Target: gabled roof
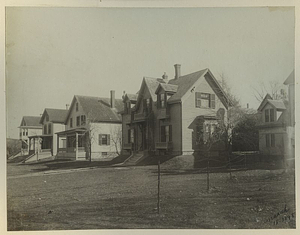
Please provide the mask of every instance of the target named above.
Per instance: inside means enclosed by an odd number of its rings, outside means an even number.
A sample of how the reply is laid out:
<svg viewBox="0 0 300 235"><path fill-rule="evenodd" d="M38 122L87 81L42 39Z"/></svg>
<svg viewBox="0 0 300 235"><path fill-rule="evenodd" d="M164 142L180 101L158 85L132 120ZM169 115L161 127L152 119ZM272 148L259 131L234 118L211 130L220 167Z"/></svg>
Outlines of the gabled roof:
<svg viewBox="0 0 300 235"><path fill-rule="evenodd" d="M49 121L55 123L64 123L65 120L68 113L68 110L64 109L54 109L46 108L44 111L42 116L40 120L40 124L42 124L44 119L46 116L47 114L49 117Z"/></svg>
<svg viewBox="0 0 300 235"><path fill-rule="evenodd" d="M200 79L206 79L209 84L223 104L227 109L229 106L233 106L231 99L227 96L225 92L211 72L208 68L190 74L179 77L180 78L170 80L168 84L177 85L178 87L177 91L168 101L168 103L171 103L181 101L184 96L188 91L192 89L195 83Z"/></svg>
<svg viewBox="0 0 300 235"><path fill-rule="evenodd" d="M157 97L155 93L159 85L159 84L164 83L166 82L164 80L160 78L156 78L144 77L144 80L143 80L148 88L150 94L153 101L156 101L157 99ZM139 95L140 97L140 94Z"/></svg>
<svg viewBox="0 0 300 235"><path fill-rule="evenodd" d="M157 94L160 89L162 89L166 92L169 92L176 93L178 89L178 85L169 84L161 83L160 83L158 87L159 88L157 88L155 93Z"/></svg>
<svg viewBox="0 0 300 235"><path fill-rule="evenodd" d="M40 124L40 121L41 117L39 116L23 116L21 123L20 127L21 126L25 126L38 127L42 128Z"/></svg>
<svg viewBox="0 0 300 235"><path fill-rule="evenodd" d="M283 100L273 100L271 96L268 93L263 100L258 108L258 111L262 111L262 110L265 106L265 105L269 103L270 104L277 110L281 110L281 111L286 109L286 106Z"/></svg>
<svg viewBox="0 0 300 235"><path fill-rule="evenodd" d="M164 80L160 78L156 78L144 77L142 82L141 87L138 93L137 102L136 106L133 108L135 109L139 107L140 100L142 99L143 93L144 92L140 92L146 88L144 87L147 87L149 91L152 100L154 103L157 99L157 97L155 93L160 83L165 83L165 81Z"/></svg>
<svg viewBox="0 0 300 235"><path fill-rule="evenodd" d="M121 117L119 113L123 110L124 105L122 99L115 99L115 108L111 108L110 99L110 98L93 97L89 96L83 96L75 95L74 97L66 119L65 120L65 125L67 122L67 120L74 105L76 101L79 103L87 117L88 118L89 118L91 122L121 122Z"/></svg>
<svg viewBox="0 0 300 235"><path fill-rule="evenodd" d="M178 86L177 92L167 101L169 102L176 101L180 101L182 97L186 94L188 90L190 90L196 81L203 75L207 72L207 69L203 69L203 70L198 71L190 74L179 77L180 78L170 80L168 83L169 84Z"/></svg>
<svg viewBox="0 0 300 235"><path fill-rule="evenodd" d="M294 84L295 82L294 71L294 69L284 82L285 85Z"/></svg>

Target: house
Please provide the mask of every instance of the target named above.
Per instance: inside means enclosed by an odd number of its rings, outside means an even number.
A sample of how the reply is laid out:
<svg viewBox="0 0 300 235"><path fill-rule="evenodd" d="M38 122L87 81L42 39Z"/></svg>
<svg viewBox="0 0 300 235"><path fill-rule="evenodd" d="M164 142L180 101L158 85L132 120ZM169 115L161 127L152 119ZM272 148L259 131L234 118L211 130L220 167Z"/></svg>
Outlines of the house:
<svg viewBox="0 0 300 235"><path fill-rule="evenodd" d="M232 103L223 90L209 69L204 69L187 75L181 76L181 65L175 64L175 78L170 80L166 74L159 78L144 77L138 94L127 94L123 96L124 110L122 113L123 153L131 154L131 158L135 158L136 163L146 157L157 154L180 155L191 155L199 148L200 142L207 139L213 132L219 119L227 117L227 110Z"/></svg>
<svg viewBox="0 0 300 235"><path fill-rule="evenodd" d="M28 140L29 142L28 136L37 135L38 135L42 134L42 127L40 123L40 116L23 116L19 128L19 138L22 142L21 153L23 155L28 155L29 153L29 147Z"/></svg>
<svg viewBox="0 0 300 235"><path fill-rule="evenodd" d="M68 110L62 109L55 109L45 108L43 113L38 123L42 126L42 133L37 135L33 135L29 136L30 150L30 154L34 154L38 156L39 153L39 159L48 157L52 156L56 156L57 152L57 137L54 132L63 131L65 128L64 122L67 115Z"/></svg>
<svg viewBox="0 0 300 235"><path fill-rule="evenodd" d="M94 160L108 160L113 158L120 154L121 144L121 117L119 112L123 110L123 104L122 99L115 99L115 91L111 91L111 98L105 98L75 95L73 99L65 119L64 121L65 127L65 131L57 132L58 146L57 158L67 158L77 160L85 160L89 159ZM66 145L60 145L60 139L65 139Z"/></svg>
<svg viewBox="0 0 300 235"><path fill-rule="evenodd" d="M259 130L259 149L262 155L269 157L274 160L285 160L285 164L293 165L295 150L294 148L295 144L295 135L294 131L295 121L295 107L294 84L294 71L289 76L284 83L289 86L288 99L290 100L273 100L271 96L268 93L265 97L258 108L258 110L261 115L261 121L258 126Z"/></svg>

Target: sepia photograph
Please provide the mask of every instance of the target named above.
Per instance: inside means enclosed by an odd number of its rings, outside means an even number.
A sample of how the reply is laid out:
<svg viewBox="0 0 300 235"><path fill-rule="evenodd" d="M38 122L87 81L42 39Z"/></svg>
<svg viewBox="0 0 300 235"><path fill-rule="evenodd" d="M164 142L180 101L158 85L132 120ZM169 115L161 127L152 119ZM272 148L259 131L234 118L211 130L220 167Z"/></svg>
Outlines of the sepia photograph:
<svg viewBox="0 0 300 235"><path fill-rule="evenodd" d="M295 7L287 6L271 7L58 7L6 6L5 11L5 77L6 121L6 195L7 231L99 230L108 229L234 229L296 229L295 146Z"/></svg>

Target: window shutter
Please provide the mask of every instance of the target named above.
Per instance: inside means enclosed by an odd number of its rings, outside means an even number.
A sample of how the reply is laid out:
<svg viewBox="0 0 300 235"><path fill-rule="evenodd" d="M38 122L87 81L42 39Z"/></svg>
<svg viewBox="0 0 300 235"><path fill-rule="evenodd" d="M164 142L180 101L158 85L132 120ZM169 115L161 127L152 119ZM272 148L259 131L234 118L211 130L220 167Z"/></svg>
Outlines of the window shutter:
<svg viewBox="0 0 300 235"><path fill-rule="evenodd" d="M211 101L210 106L212 109L215 109L215 94L211 94L210 97L210 103Z"/></svg>
<svg viewBox="0 0 300 235"><path fill-rule="evenodd" d="M197 93L199 92L195 92L195 107L198 107L197 100Z"/></svg>
<svg viewBox="0 0 300 235"><path fill-rule="evenodd" d="M102 145L102 136L103 135L99 134L99 145Z"/></svg>
<svg viewBox="0 0 300 235"><path fill-rule="evenodd" d="M170 125L169 128L169 141L172 141L172 125Z"/></svg>
<svg viewBox="0 0 300 235"><path fill-rule="evenodd" d="M131 129L129 129L128 132L128 143L131 143Z"/></svg>
<svg viewBox="0 0 300 235"><path fill-rule="evenodd" d="M108 134L107 137L107 145L110 145L110 134Z"/></svg>

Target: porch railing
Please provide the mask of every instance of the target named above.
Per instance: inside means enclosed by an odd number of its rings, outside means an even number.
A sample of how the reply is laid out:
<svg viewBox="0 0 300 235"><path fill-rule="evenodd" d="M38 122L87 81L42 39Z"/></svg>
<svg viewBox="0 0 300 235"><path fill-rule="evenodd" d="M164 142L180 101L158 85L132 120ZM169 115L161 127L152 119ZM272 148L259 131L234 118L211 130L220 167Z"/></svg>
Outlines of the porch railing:
<svg viewBox="0 0 300 235"><path fill-rule="evenodd" d="M156 142L155 145L155 149L160 150L168 150L172 149L172 142Z"/></svg>
<svg viewBox="0 0 300 235"><path fill-rule="evenodd" d="M146 116L146 113L142 112L144 113L138 113L134 114L134 120L137 121L141 121L145 120Z"/></svg>

